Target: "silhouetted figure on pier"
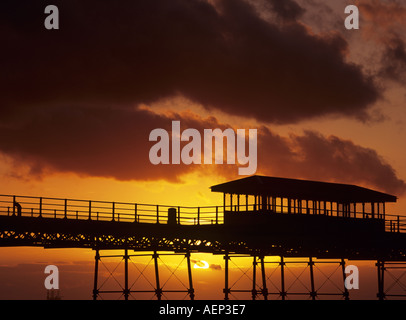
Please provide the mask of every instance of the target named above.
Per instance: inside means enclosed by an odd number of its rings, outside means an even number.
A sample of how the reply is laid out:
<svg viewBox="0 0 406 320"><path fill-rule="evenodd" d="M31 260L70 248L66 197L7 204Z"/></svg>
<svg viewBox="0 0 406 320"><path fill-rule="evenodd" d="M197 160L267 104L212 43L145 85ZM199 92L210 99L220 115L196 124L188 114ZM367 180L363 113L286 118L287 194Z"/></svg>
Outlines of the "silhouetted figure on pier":
<svg viewBox="0 0 406 320"><path fill-rule="evenodd" d="M17 216L21 217L22 209L21 204L16 201L14 201L14 206L16 209Z"/></svg>

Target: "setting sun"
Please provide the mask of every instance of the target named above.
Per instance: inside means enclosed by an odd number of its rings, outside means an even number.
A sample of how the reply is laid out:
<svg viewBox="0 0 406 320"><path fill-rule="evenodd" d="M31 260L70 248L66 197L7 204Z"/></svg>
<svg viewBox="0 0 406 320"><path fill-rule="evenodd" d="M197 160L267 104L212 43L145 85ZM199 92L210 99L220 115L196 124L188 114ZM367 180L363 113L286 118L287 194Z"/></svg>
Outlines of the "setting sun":
<svg viewBox="0 0 406 320"><path fill-rule="evenodd" d="M209 263L203 260L200 260L195 262L194 267L196 269L208 269L209 267Z"/></svg>

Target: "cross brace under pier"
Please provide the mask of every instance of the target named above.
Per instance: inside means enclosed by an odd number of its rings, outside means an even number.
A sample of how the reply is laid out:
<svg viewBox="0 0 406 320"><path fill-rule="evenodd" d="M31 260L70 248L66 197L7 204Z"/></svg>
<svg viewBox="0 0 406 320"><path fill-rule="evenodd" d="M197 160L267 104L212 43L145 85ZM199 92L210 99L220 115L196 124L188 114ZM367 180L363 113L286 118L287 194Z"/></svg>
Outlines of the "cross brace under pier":
<svg viewBox="0 0 406 320"><path fill-rule="evenodd" d="M152 293L156 296L157 300L161 300L164 293L184 292L189 296L190 300L194 300L195 295L193 285L191 266L190 253L178 254L176 253L164 254L154 251L153 254L128 254L128 249L124 249L124 255L100 255L99 249L95 249L95 262L94 275L93 296L93 300L96 300L102 296L99 295L104 294L121 293L125 300L129 300L130 295L137 293ZM163 255L169 255L173 256L178 255L182 255L186 259L188 276L188 286L186 290L164 290L164 289L160 282L159 263L158 258ZM121 257L124 264L124 286L122 286L116 278L115 280L121 286L120 290L102 290L103 284L99 286L99 264L102 258L113 258L116 257ZM152 290L136 290L131 288L135 285L135 281L130 287L129 282L129 271L128 264L132 257L141 257L144 256L149 256L153 262L154 266L154 275L155 281L148 280L146 275L142 275L146 268L139 270L141 275L145 277L150 284L155 286ZM114 277L113 273L115 269L112 271L107 271L110 273L110 277ZM177 268L171 271L171 277L176 271ZM186 286L182 283L185 288Z"/></svg>
<svg viewBox="0 0 406 320"><path fill-rule="evenodd" d="M265 256L232 255L226 252L224 256L225 264L224 276L225 282L225 286L223 290L225 300L229 300L232 293L250 293L253 300L263 297L264 300L268 300L270 295L274 295L284 300L289 296L308 296L313 300L321 296L341 296L344 300L349 300L349 292L345 286L344 281L346 277L345 270L345 259L324 261L314 260L311 256L306 260L287 260L283 257L279 257L279 261L267 261ZM251 278L248 274L250 270L245 271L241 269L234 263L234 264L252 283L252 289L235 288L237 283L240 278L230 286L230 260L237 258L252 258L252 271ZM296 291L291 291L292 284L298 281L303 284L299 277L303 275L304 271L298 276L291 273L289 277L295 279L287 286L286 271L292 269L287 267L287 264L304 265L305 269L309 269L308 280L308 285L303 285L304 291L300 292ZM338 266L330 274L326 274L315 266L317 264L328 264ZM331 282L336 290L335 292L327 292L322 289L327 282ZM271 278L275 276L276 269L279 269L280 278L279 279L279 286L275 285ZM335 284L331 277L338 272L342 273L342 277L335 279ZM269 292L269 283L278 290L275 292ZM260 284L257 283L257 278L258 269L260 269ZM321 280L316 283L316 277Z"/></svg>

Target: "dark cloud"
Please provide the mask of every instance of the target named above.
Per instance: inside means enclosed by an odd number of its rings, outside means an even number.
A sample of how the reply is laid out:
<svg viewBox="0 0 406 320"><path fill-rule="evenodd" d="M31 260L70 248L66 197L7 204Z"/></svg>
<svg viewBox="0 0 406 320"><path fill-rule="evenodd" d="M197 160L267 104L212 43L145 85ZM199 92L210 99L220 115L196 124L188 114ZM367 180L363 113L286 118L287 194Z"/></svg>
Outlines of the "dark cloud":
<svg viewBox="0 0 406 320"><path fill-rule="evenodd" d="M368 106L377 101L379 94L371 78L366 77L359 67L346 62L347 43L338 35L318 36L311 34L297 20L304 10L292 0L282 2L270 0L265 3L285 22L280 25L263 19L250 3L242 0L174 0L68 1L53 1L60 11L60 30L44 29L44 2L19 0L0 2L0 35L2 40L0 88L0 151L19 163L28 164L32 174L40 174L49 170L125 180L148 180L163 179L175 181L192 170L214 170L225 177L236 178L236 166L152 165L149 161L149 150L153 143L148 141L149 133L157 127L171 131L171 120L180 120L182 129L195 128L202 132L204 128L225 128L231 126L218 122L215 117L206 119L190 114L159 114L135 107L141 103L150 103L182 95L214 112L220 110L232 114L280 123L294 122L324 115L345 115L365 120L368 116ZM284 138L263 127L258 130L259 171L274 175L350 182L371 185L397 194L405 190L405 183L397 177L395 171L375 151L335 137L324 137L312 132ZM391 54L401 62L404 48L393 46Z"/></svg>
<svg viewBox="0 0 406 320"><path fill-rule="evenodd" d="M210 264L209 268L213 270L222 270L222 269L221 265L217 264Z"/></svg>
<svg viewBox="0 0 406 320"><path fill-rule="evenodd" d="M406 79L405 75L406 71L406 45L404 41L398 36L394 35L387 45L382 57L382 66L380 71L380 75L386 78L397 81L403 84Z"/></svg>
<svg viewBox="0 0 406 320"><path fill-rule="evenodd" d="M360 29L365 39L375 44L375 48L380 50L375 55L381 58L375 65L377 72L377 77L381 77L384 82L388 80L396 81L403 85L406 79L404 75L406 71L406 46L404 37L406 29L405 16L406 18L406 2L394 0L389 1L369 0L362 0L359 4L359 10L362 12L361 17L362 28Z"/></svg>
<svg viewBox="0 0 406 320"><path fill-rule="evenodd" d="M283 138L264 129L265 134L261 137L260 145L263 151L259 153L260 170L266 174L287 177L327 181L352 184L369 187L399 196L406 192L406 182L397 177L395 170L374 150L357 145L349 140L344 140L334 136L326 137L314 131L308 131L301 135L293 135L288 138Z"/></svg>
<svg viewBox="0 0 406 320"><path fill-rule="evenodd" d="M277 14L279 16L283 19L286 20L290 21L294 21L301 17L304 14L305 10L294 1L290 0L281 1L277 0L267 0L267 2Z"/></svg>
<svg viewBox="0 0 406 320"><path fill-rule="evenodd" d="M46 171L74 172L81 175L105 177L110 177L120 180L153 180L158 179L177 180L180 175L192 170L192 166L181 165L151 165L149 158L149 150L155 142L149 142L149 133L156 128L162 128L171 133L171 120L182 119L182 130L188 127L196 128L203 132L202 126L214 126L210 119L200 122L192 118L185 117L175 114L168 116L158 115L148 111L122 108L100 107L54 107L38 112L29 112L24 119L15 119L12 126L0 127L0 150L4 153L13 157L17 162L26 163L32 168L31 173L41 174Z"/></svg>
<svg viewBox="0 0 406 320"><path fill-rule="evenodd" d="M272 8L279 16L292 22L281 26L263 19L249 2L241 0L217 0L213 3L200 0L100 1L54 1L60 12L60 29L48 31L44 27L44 3L39 1L18 0L0 2L0 34L2 41L0 91L1 114L4 120L15 111L23 116L27 109L67 105L111 105L123 107L153 102L181 94L213 111L221 110L230 114L252 117L269 122L288 123L325 115L338 114L366 120L368 116L368 107L379 99L379 93L372 80L363 74L360 67L347 63L344 54L347 44L338 34L323 37L310 34L305 27L295 21L304 10L293 1L268 1Z"/></svg>
<svg viewBox="0 0 406 320"><path fill-rule="evenodd" d="M156 143L149 140L149 133L156 128L162 128L171 133L172 120L180 120L181 131L190 128L195 128L203 135L203 130L219 128L223 130L234 126L221 123L213 117L204 119L192 113L178 113L157 114L147 110L123 108L100 107L77 107L73 108L60 106L30 113L22 118L14 118L10 126L0 126L0 152L12 157L15 162L29 165L34 173L53 171L60 172L70 172L87 176L108 177L120 180L154 180L163 179L171 181L179 181L186 173L198 171L203 174L214 172L232 180L238 176L237 165L207 165L186 164L151 165L149 158L149 150ZM276 176L353 183L371 187L399 195L406 190L406 183L397 177L395 170L374 150L357 145L351 141L332 136L326 137L311 131L298 135L282 137L264 126L258 129L258 173ZM181 148L188 143L182 141Z"/></svg>

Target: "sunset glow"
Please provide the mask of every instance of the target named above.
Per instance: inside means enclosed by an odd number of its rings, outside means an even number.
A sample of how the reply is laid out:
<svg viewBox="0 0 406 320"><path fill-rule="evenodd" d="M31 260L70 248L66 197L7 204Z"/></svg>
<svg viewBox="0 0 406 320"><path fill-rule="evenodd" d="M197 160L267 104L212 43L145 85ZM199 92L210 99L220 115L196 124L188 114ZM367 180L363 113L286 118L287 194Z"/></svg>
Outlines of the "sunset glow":
<svg viewBox="0 0 406 320"><path fill-rule="evenodd" d="M3 40L0 105L0 195L83 200L87 204L95 201L152 205L151 217L156 207L165 206L165 220L152 223L169 223L169 208L194 207L200 216L200 207L212 207L213 216L205 223L215 224L216 206L223 207L223 194L210 191L211 186L253 174L356 185L397 196L397 202L386 205L386 213L406 218L406 110L406 1L360 0L353 3L359 10L361 28L348 30L344 23L348 1L262 0L189 0L119 1L102 4L96 1L54 1L60 13L60 28L51 30L44 27L44 5L41 1L9 0L0 3L0 34ZM33 247L25 246L0 247L0 299L46 299L43 267L50 264L60 267L62 299L91 299L95 258L92 248ZM167 291L189 285L187 258L183 253L166 257L164 252L154 261L154 249L146 247L144 257L129 249L133 288L150 290L154 274L153 263L159 263ZM226 261L221 250L214 254L204 251L190 253L197 299L223 299ZM260 279L260 263L249 256L229 259L230 284L237 282L236 289L252 290L254 277ZM360 299L376 298L374 261L356 261L362 275L360 290L353 294ZM100 259L101 279L115 291L117 283L107 278L115 271L120 282L124 277L120 251L119 257ZM266 268L280 279L279 256L268 257ZM286 274L293 280L306 267L305 263L291 264ZM251 299L249 291L235 294L236 298ZM142 293L142 299L154 299L154 292ZM12 202L3 207L4 213L14 209ZM251 276L255 266L259 277Z"/></svg>
<svg viewBox="0 0 406 320"><path fill-rule="evenodd" d="M208 269L209 267L209 266L208 262L204 261L205 260L200 260L195 263L193 267L196 269Z"/></svg>

